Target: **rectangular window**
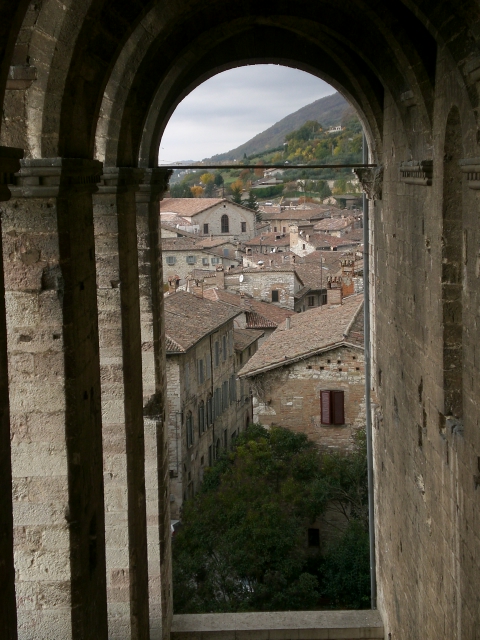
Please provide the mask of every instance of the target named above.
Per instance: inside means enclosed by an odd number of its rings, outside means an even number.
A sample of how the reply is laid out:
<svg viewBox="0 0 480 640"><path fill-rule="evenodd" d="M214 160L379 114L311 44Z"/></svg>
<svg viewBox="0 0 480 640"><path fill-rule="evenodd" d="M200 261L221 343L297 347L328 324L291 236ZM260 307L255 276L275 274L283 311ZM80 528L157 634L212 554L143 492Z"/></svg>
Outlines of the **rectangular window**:
<svg viewBox="0 0 480 640"><path fill-rule="evenodd" d="M241 222L241 231L242 233L246 233L247 231L247 223L245 222Z"/></svg>
<svg viewBox="0 0 480 640"><path fill-rule="evenodd" d="M213 424L214 418L213 409L214 411L213 401L213 397L210 395L207 400L207 413L206 418L207 424L207 428L211 425Z"/></svg>
<svg viewBox="0 0 480 640"><path fill-rule="evenodd" d="M278 302L279 300L279 291L277 290L272 290L271 294L272 298L272 302Z"/></svg>
<svg viewBox="0 0 480 640"><path fill-rule="evenodd" d="M236 401L237 394L236 393L236 381L234 373L230 378L230 402L232 403Z"/></svg>
<svg viewBox="0 0 480 640"><path fill-rule="evenodd" d="M215 366L218 367L220 363L220 346L218 341L216 341L215 344Z"/></svg>
<svg viewBox="0 0 480 640"><path fill-rule="evenodd" d="M217 388L216 390L215 388L215 417L217 417L221 415L222 411L222 397L221 388Z"/></svg>
<svg viewBox="0 0 480 640"><path fill-rule="evenodd" d="M313 307L315 304L315 300L314 296L308 296L307 301L309 307Z"/></svg>
<svg viewBox="0 0 480 640"><path fill-rule="evenodd" d="M196 257L194 256L187 256L186 259L187 264L195 264L196 262Z"/></svg>
<svg viewBox="0 0 480 640"><path fill-rule="evenodd" d="M211 375L211 355L208 353L206 357L206 379L210 379Z"/></svg>
<svg viewBox="0 0 480 640"><path fill-rule="evenodd" d="M211 264L214 265L219 264L220 262L220 258L214 257L212 257L211 260Z"/></svg>
<svg viewBox="0 0 480 640"><path fill-rule="evenodd" d="M202 265L207 266L208 266L209 262L208 258L204 258L206 257L202 258Z"/></svg>
<svg viewBox="0 0 480 640"><path fill-rule="evenodd" d="M226 361L227 357L227 339L225 334L222 338L222 351L223 361Z"/></svg>
<svg viewBox="0 0 480 640"><path fill-rule="evenodd" d="M273 232L277 232L277 227L275 226L273 230L275 231Z"/></svg>
<svg viewBox="0 0 480 640"><path fill-rule="evenodd" d="M203 359L199 359L201 360L198 360L198 383L201 384L204 382L204 363Z"/></svg>
<svg viewBox="0 0 480 640"><path fill-rule="evenodd" d="M286 227L283 227L283 233L286 233Z"/></svg>
<svg viewBox="0 0 480 640"><path fill-rule="evenodd" d="M224 248L223 251L223 255L224 257L228 257L229 255L229 250L228 248Z"/></svg>
<svg viewBox="0 0 480 640"><path fill-rule="evenodd" d="M205 430L205 407L203 401L199 404L198 409L198 421L199 435L203 434Z"/></svg>
<svg viewBox="0 0 480 640"><path fill-rule="evenodd" d="M208 235L209 231L209 227L208 223L204 223L203 226L203 233L206 235Z"/></svg>
<svg viewBox="0 0 480 640"><path fill-rule="evenodd" d="M321 412L321 424L326 425L341 425L345 424L344 407L344 391L323 390L320 392Z"/></svg>
<svg viewBox="0 0 480 640"><path fill-rule="evenodd" d="M193 444L193 417L190 411L187 415L186 422L187 447L191 447Z"/></svg>
<svg viewBox="0 0 480 640"><path fill-rule="evenodd" d="M189 366L189 362L185 363L184 377L184 381L185 387L186 392L188 392L190 388L190 383Z"/></svg>
<svg viewBox="0 0 480 640"><path fill-rule="evenodd" d="M166 256L166 261L167 265L174 265L176 262L176 257L174 256Z"/></svg>
<svg viewBox="0 0 480 640"><path fill-rule="evenodd" d="M229 391L228 386L229 388L228 381L224 381L222 385L222 410L226 410L228 408L229 404L228 391Z"/></svg>
<svg viewBox="0 0 480 640"><path fill-rule="evenodd" d="M229 334L229 355L233 355L234 347L234 338L233 331L230 331Z"/></svg>

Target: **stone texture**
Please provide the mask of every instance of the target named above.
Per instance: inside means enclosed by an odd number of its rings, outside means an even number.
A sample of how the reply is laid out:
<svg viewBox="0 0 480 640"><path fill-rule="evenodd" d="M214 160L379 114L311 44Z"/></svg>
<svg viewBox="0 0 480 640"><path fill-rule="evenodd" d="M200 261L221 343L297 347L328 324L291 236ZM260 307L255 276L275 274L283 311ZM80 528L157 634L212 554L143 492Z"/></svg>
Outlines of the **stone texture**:
<svg viewBox="0 0 480 640"><path fill-rule="evenodd" d="M10 381L12 461L14 493L15 566L17 579L19 638L76 637L80 634L106 638L106 614L101 424L93 226L91 195L100 163L55 159L46 162L25 161L11 188L14 197L5 205L3 217L4 260ZM54 185L40 185L44 175L52 176Z"/></svg>
<svg viewBox="0 0 480 640"><path fill-rule="evenodd" d="M143 402L137 241L135 192L143 176L143 171L127 169L109 169L104 172L98 194L94 194L94 213L99 319L100 365L102 384L102 412L104 461L107 589L109 639L122 640L126 637L136 640L149 639L148 574L145 491Z"/></svg>

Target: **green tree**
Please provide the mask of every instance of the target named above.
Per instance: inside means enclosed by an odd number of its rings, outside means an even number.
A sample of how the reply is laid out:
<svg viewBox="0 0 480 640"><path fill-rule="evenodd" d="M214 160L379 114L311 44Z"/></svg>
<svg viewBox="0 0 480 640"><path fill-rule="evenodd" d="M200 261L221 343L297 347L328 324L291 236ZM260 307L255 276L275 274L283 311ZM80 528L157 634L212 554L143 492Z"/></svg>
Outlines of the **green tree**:
<svg viewBox="0 0 480 640"><path fill-rule="evenodd" d="M188 184L182 182L182 183L171 185L169 190L171 197L176 198L190 198L194 197Z"/></svg>
<svg viewBox="0 0 480 640"><path fill-rule="evenodd" d="M326 508L341 504L347 515L344 530L339 532L338 539L348 552L364 552L363 489L363 480L356 476L366 470L357 460L365 454L358 445L355 453L348 456L324 456L306 436L278 427L267 430L260 425L252 425L238 438L235 451L221 457L211 469L207 469L201 490L195 498L185 503L182 515L182 527L173 541L174 605L176 613L278 610L317 608L320 594L330 598L332 605L353 606L364 603L364 564L358 562L359 570L352 571L349 561L329 550L323 559L319 549L307 547L307 528ZM329 590L322 575L330 575L337 569L341 571L334 588ZM356 537L355 526L363 533Z"/></svg>
<svg viewBox="0 0 480 640"><path fill-rule="evenodd" d="M232 201L237 204L242 204L242 198L241 200L242 192L242 183L238 184L238 181L231 185Z"/></svg>
<svg viewBox="0 0 480 640"><path fill-rule="evenodd" d="M217 172L214 176L214 182L215 186L219 187L223 185L224 184L224 180L222 174L219 172Z"/></svg>
<svg viewBox="0 0 480 640"><path fill-rule="evenodd" d="M250 189L248 200L243 205L255 212L255 217L257 221L261 221L262 219L262 214L259 210L259 207L255 193L251 190Z"/></svg>

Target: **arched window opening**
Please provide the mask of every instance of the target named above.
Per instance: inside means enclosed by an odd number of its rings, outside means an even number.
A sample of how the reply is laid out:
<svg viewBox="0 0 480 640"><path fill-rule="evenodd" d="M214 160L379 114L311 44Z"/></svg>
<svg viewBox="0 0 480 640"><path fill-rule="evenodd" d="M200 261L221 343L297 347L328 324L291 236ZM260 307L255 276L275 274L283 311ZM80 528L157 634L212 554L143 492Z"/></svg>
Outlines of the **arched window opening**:
<svg viewBox="0 0 480 640"><path fill-rule="evenodd" d="M443 204L442 261L443 366L444 416L459 422L463 417L463 359L462 326L463 304L462 300L463 278L463 254L462 175L459 160L463 157L460 115L458 110L455 106L451 111L447 120L444 151ZM443 431L446 425L444 423L440 427Z"/></svg>
<svg viewBox="0 0 480 640"><path fill-rule="evenodd" d="M221 217L221 232L224 233L229 233L229 218L227 214L223 214Z"/></svg>

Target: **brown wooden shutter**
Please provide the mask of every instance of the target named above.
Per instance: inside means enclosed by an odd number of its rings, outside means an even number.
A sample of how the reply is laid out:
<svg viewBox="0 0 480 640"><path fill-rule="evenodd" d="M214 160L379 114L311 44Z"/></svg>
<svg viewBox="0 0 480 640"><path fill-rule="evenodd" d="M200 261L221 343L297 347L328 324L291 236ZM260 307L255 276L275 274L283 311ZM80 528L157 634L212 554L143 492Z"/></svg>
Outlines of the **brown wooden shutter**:
<svg viewBox="0 0 480 640"><path fill-rule="evenodd" d="M332 399L331 403L333 411L333 420L331 423L335 425L342 425L345 423L344 408L344 391L331 391Z"/></svg>
<svg viewBox="0 0 480 640"><path fill-rule="evenodd" d="M321 411L321 424L328 425L332 424L332 414L331 391L320 391Z"/></svg>

